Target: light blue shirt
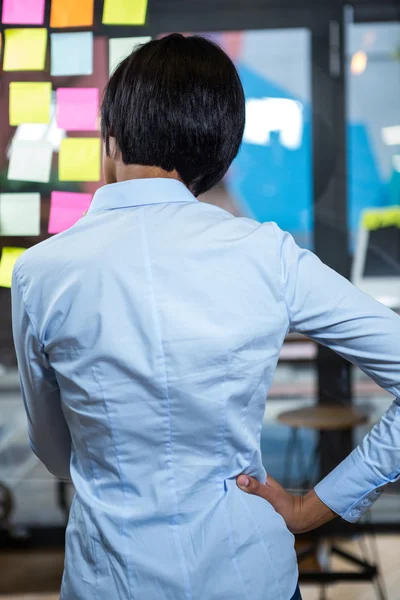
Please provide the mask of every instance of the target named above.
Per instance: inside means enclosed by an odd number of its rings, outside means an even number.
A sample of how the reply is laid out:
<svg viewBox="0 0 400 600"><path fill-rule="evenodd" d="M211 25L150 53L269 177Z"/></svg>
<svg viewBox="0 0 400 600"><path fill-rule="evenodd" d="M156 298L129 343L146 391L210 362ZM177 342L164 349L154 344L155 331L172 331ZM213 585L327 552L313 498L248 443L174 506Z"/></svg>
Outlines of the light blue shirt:
<svg viewBox="0 0 400 600"><path fill-rule="evenodd" d="M400 477L400 318L322 263L314 254L297 246L291 236L276 225L235 217L215 206L198 202L182 183L165 178L121 182L98 189L88 213L71 228L31 248L17 261L12 282L13 330L32 449L56 477L72 479L76 490L66 536L66 558L61 600L290 600L298 577L293 537L280 516L267 501L240 491L234 478L243 471L265 483L266 473L261 459L260 439L265 403L285 336L290 331L298 331L330 347L359 366L397 399L358 448L315 488L321 499L347 521L356 521L379 494L384 485Z"/></svg>

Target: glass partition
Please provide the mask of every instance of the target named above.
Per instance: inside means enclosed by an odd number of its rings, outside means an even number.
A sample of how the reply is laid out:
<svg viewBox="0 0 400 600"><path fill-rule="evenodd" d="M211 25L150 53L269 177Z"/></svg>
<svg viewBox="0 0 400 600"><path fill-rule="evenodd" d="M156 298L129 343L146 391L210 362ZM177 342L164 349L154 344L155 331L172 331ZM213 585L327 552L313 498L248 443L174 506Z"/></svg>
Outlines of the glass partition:
<svg viewBox="0 0 400 600"><path fill-rule="evenodd" d="M246 97L246 124L242 147L222 186L207 195L207 201L218 203L235 214L252 217L262 222L271 220L292 233L297 241L303 246L312 247L313 210L312 201L312 165L310 51L310 31L301 28L269 30L228 32L207 34L224 48L234 61L242 81Z"/></svg>
<svg viewBox="0 0 400 600"><path fill-rule="evenodd" d="M347 35L347 80L348 182L349 204L348 218L351 237L351 250L354 251L362 210L400 205L400 23L389 23L357 23L349 25Z"/></svg>

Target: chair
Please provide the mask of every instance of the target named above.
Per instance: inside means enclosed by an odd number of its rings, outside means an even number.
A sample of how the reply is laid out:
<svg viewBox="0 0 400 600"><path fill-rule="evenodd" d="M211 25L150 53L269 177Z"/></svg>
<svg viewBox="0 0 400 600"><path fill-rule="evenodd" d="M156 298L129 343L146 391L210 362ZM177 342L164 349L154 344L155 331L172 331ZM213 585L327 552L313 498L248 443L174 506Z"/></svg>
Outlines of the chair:
<svg viewBox="0 0 400 600"><path fill-rule="evenodd" d="M278 422L290 427L290 433L285 454L283 484L287 489L294 488L292 474L295 458L300 472L304 475L301 487L306 490L311 489L314 483L321 448L319 440L307 465L306 458L299 430L303 428L315 431L319 433L325 431L347 431L367 422L368 417L367 413L351 406L331 405L320 405L282 412L278 416ZM333 540L325 536L312 541L308 546L297 553L299 566L304 559L315 556L318 569L314 571L300 572L300 580L304 582L321 584L321 591L320 600L326 600L326 585L339 581L370 581L374 584L377 596L381 600L386 600L387 596L380 573L379 560L375 537L371 533L371 547L372 563L369 558L365 539L359 538L362 559L338 547ZM332 555L338 556L360 569L356 572L345 572L331 571L329 563ZM370 519L367 512L363 518Z"/></svg>
<svg viewBox="0 0 400 600"><path fill-rule="evenodd" d="M345 431L366 423L368 420L368 415L350 406L318 405L280 413L277 418L279 422L290 427L290 433L285 455L285 462L283 480L283 484L287 487L292 487L293 481L291 477L291 469L294 463L294 458L297 457L298 465L301 473L306 473L302 488L310 488L313 480L313 475L317 468L320 449L320 443L318 443L307 467L304 450L299 433L299 428L305 428L319 432L324 431ZM297 450L296 454L293 450Z"/></svg>

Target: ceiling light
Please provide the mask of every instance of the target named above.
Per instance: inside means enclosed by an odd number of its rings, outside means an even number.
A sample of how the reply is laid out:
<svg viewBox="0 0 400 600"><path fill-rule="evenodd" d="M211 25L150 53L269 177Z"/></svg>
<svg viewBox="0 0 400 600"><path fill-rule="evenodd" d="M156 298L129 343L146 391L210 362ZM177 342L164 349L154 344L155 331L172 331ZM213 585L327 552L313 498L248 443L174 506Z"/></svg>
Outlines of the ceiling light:
<svg viewBox="0 0 400 600"><path fill-rule="evenodd" d="M361 75L365 70L367 65L368 59L367 54L363 51L360 50L353 54L351 61L351 71L353 75Z"/></svg>

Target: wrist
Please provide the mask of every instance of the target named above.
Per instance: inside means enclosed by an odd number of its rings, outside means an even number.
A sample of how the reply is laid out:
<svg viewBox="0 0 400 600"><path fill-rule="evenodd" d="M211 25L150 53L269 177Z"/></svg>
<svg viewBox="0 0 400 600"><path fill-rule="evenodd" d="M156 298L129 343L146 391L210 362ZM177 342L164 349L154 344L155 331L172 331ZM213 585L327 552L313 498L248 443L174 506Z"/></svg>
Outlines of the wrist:
<svg viewBox="0 0 400 600"><path fill-rule="evenodd" d="M298 501L299 511L298 509L299 528L298 533L309 531L321 526L327 522L338 516L337 514L330 509L327 505L323 503L317 495L314 490L310 490L305 496L299 497Z"/></svg>

